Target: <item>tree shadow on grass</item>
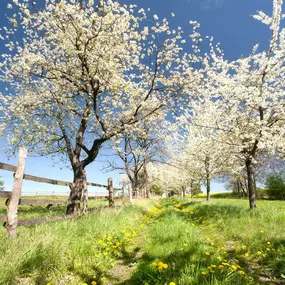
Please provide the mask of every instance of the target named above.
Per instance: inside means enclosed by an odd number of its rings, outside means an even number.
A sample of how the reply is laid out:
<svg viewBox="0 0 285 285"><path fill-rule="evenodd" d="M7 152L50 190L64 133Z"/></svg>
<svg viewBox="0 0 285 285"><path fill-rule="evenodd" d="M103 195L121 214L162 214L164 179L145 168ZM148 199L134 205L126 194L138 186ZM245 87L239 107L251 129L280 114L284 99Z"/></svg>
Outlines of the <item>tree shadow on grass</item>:
<svg viewBox="0 0 285 285"><path fill-rule="evenodd" d="M207 220L208 221L216 221L218 217L219 218L224 217L238 218L243 216L244 214L248 212L248 210L238 206L232 205L219 205L213 204L205 205L207 204L202 204L197 206L190 212L180 212L180 214L188 219L199 221L200 219L200 222Z"/></svg>

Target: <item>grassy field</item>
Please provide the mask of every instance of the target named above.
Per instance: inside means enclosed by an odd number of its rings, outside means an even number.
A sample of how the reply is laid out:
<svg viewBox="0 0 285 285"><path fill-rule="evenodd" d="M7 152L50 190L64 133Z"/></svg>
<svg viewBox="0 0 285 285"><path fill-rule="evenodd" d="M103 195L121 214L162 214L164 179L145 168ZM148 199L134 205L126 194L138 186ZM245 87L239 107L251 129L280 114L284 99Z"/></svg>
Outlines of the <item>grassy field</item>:
<svg viewBox="0 0 285 285"><path fill-rule="evenodd" d="M64 205L54 205L49 211L46 207L39 205L32 206L26 205L22 205L24 206L20 206L19 215L19 220L38 218L48 216L58 216L65 215L66 210L66 206ZM68 197L50 196L34 196L30 197L26 196L23 196L22 199L34 199L55 200L59 200L66 201ZM97 200L89 200L89 208L92 209L96 208L100 206L107 206L109 202L105 199L99 199ZM0 198L0 216L6 215L7 211L7 207L5 205L6 198Z"/></svg>
<svg viewBox="0 0 285 285"><path fill-rule="evenodd" d="M134 205L126 205L118 209L102 209L76 220L59 222L30 227L19 227L18 237L14 240L7 241L4 229L0 230L0 248L1 252L0 267L0 284L42 284L46 285L67 284L73 285L118 284L124 285L149 284L175 285L202 284L285 284L285 203L280 201L258 201L258 208L253 211L248 210L248 201L235 199L216 199L209 204L200 199L182 201L174 198L155 201L139 201Z"/></svg>

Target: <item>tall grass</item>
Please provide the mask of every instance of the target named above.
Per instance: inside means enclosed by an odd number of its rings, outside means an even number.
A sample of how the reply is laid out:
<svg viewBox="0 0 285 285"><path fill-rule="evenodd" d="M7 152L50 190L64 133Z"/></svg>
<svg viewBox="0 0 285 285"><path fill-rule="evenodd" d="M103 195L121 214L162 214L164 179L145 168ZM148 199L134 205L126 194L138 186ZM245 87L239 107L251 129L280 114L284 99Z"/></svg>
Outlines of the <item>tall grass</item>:
<svg viewBox="0 0 285 285"><path fill-rule="evenodd" d="M247 201L241 200L216 200L210 204L203 201L179 201L174 198L162 201L158 206L161 212L155 223L149 227L144 254L138 266L132 277L126 284L169 284L173 282L180 285L195 284L260 284L266 282L270 284L282 284L285 277L285 230L283 226L285 221L284 203L276 201L258 201L258 208L254 211L249 211ZM158 263L167 264L165 269L159 270Z"/></svg>
<svg viewBox="0 0 285 285"><path fill-rule="evenodd" d="M111 255L107 252L102 252L101 246L97 241L106 237L111 239L115 236L121 234L121 231L136 223L136 219L142 216L144 212L143 207L135 206L126 206L120 209L101 209L99 212L85 216L75 220L44 224L32 227L18 227L18 237L13 240L7 240L3 229L1 230L0 245L1 258L0 261L0 284L56 284L91 284L94 276L103 284L106 271L114 261Z"/></svg>
<svg viewBox="0 0 285 285"><path fill-rule="evenodd" d="M0 265L0 284L58 285L62 284L79 285L87 284L154 285L181 285L198 284L207 285L283 284L285 279L285 203L278 201L258 201L258 208L253 211L248 210L248 201L240 199L215 199L210 204L201 199L182 201L174 198L157 201L139 201L137 205L126 205L118 209L99 208L97 212L74 220L40 225L32 227L19 227L18 238L7 241L4 229L0 230L0 248L1 252Z"/></svg>

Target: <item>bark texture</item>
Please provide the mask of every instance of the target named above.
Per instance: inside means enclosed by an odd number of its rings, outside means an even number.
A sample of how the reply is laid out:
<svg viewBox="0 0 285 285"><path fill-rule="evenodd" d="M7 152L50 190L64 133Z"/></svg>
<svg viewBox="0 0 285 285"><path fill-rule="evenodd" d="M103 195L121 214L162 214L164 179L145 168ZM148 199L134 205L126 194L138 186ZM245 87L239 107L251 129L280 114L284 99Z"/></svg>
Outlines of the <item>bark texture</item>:
<svg viewBox="0 0 285 285"><path fill-rule="evenodd" d="M252 209L256 208L256 198L255 191L254 174L254 169L252 161L249 157L246 161L246 165L248 185L248 192L250 209Z"/></svg>
<svg viewBox="0 0 285 285"><path fill-rule="evenodd" d="M67 205L67 210L66 214L69 215L77 215L81 214L81 201L83 201L83 207L82 212L87 212L87 206L88 201L87 190L87 179L85 170L81 167L74 169L74 179L73 184L71 188L70 194Z"/></svg>

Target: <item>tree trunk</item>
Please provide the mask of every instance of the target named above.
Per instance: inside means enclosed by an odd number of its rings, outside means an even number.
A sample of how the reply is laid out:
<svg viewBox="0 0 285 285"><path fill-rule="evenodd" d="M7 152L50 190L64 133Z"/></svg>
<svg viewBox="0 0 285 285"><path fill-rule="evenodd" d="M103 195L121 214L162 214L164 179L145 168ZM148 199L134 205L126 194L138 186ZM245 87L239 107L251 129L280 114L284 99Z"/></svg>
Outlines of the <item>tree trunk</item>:
<svg viewBox="0 0 285 285"><path fill-rule="evenodd" d="M122 200L126 199L125 198L125 187L127 186L123 185L122 190Z"/></svg>
<svg viewBox="0 0 285 285"><path fill-rule="evenodd" d="M240 186L244 197L248 196L247 195L247 193L243 186L243 185L242 181L239 181Z"/></svg>
<svg viewBox="0 0 285 285"><path fill-rule="evenodd" d="M83 207L82 212L85 213L87 212L88 202L88 193L86 172L85 171L82 167L79 167L74 169L74 177L73 184L71 188L70 194L67 205L67 210L66 214L69 215L76 215L81 214L81 209L80 204L82 200L83 202Z"/></svg>
<svg viewBox="0 0 285 285"><path fill-rule="evenodd" d="M129 200L130 203L132 203L133 199L133 195L131 185L128 185Z"/></svg>
<svg viewBox="0 0 285 285"><path fill-rule="evenodd" d="M254 182L254 169L252 161L251 157L250 159L249 157L246 161L247 178L248 182L248 192L250 209L252 209L256 208L256 200Z"/></svg>
<svg viewBox="0 0 285 285"><path fill-rule="evenodd" d="M207 201L210 201L210 189L211 191L210 182L210 178L208 174L207 176L206 182L207 196Z"/></svg>
<svg viewBox="0 0 285 285"><path fill-rule="evenodd" d="M182 187L182 199L185 200L186 196L186 188L184 187Z"/></svg>
<svg viewBox="0 0 285 285"><path fill-rule="evenodd" d="M151 193L149 185L147 185L146 192L146 198L149 199L151 198Z"/></svg>

